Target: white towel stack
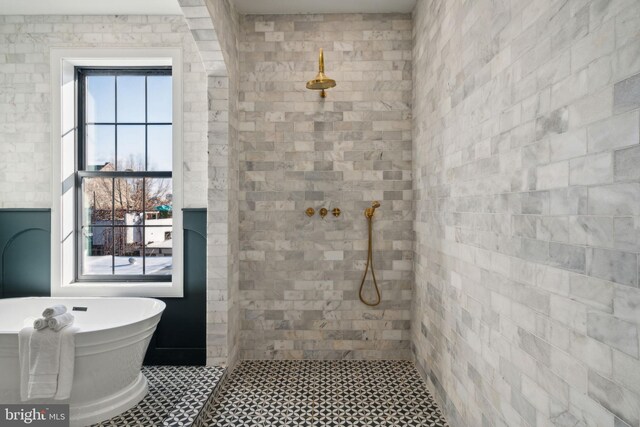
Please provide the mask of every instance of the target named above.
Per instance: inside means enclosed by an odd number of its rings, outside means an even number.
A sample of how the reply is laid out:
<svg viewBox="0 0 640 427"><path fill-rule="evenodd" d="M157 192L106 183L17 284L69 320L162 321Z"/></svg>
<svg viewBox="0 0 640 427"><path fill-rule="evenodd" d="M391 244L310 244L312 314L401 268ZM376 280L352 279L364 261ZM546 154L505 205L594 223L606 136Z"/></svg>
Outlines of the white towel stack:
<svg viewBox="0 0 640 427"><path fill-rule="evenodd" d="M39 331L48 327L56 332L58 332L65 327L74 323L74 316L70 313L67 312L66 306L59 304L61 305L55 305L45 309L42 314L43 317L35 320L33 324L34 329Z"/></svg>
<svg viewBox="0 0 640 427"><path fill-rule="evenodd" d="M33 328L28 326L22 329L19 334L19 349L21 372L21 397L23 401L31 399L51 398L59 400L69 399L73 379L75 352L75 334L78 328L68 327L74 323L74 317L64 305L55 305L44 310L41 318L36 319L33 323Z"/></svg>

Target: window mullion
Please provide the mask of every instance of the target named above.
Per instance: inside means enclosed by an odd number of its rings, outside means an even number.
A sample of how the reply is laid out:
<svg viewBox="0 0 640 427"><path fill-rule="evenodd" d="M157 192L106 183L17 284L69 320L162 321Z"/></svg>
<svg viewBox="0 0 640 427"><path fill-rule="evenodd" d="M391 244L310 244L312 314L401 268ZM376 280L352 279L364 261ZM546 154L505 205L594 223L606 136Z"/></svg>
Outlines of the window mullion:
<svg viewBox="0 0 640 427"><path fill-rule="evenodd" d="M142 180L143 183L142 188L143 193L142 198L142 211L143 219L142 226L143 224L142 231L142 255L143 275L146 274L146 180L144 177Z"/></svg>
<svg viewBox="0 0 640 427"><path fill-rule="evenodd" d="M114 169L118 172L118 128L119 130L118 123L118 79L116 75L114 78L114 88L115 92L114 97L115 102L114 111L114 117L115 121L114 130Z"/></svg>
<svg viewBox="0 0 640 427"><path fill-rule="evenodd" d="M116 178L112 178L112 201L111 205L112 209L111 227L112 235L112 275L115 275L115 184Z"/></svg>
<svg viewBox="0 0 640 427"><path fill-rule="evenodd" d="M143 185L142 186L143 191L142 198L143 221L142 234L142 261L143 275L146 275L146 179L142 178ZM148 77L145 76L145 141L144 149L145 167L145 171L148 171Z"/></svg>
<svg viewBox="0 0 640 427"><path fill-rule="evenodd" d="M131 178L172 178L172 172L164 171L152 171L148 172L144 171L98 171L78 171L77 173L79 177L83 178L106 177Z"/></svg>

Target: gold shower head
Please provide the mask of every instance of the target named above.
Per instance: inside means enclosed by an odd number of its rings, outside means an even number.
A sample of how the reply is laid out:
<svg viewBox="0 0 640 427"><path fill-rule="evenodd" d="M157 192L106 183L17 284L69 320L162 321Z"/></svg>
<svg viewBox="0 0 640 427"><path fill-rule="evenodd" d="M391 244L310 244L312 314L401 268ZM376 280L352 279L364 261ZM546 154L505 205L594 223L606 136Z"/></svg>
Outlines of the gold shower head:
<svg viewBox="0 0 640 427"><path fill-rule="evenodd" d="M324 73L324 61L323 50L324 49L320 48L319 59L319 71L315 78L311 80L306 83L306 88L313 90L321 90L320 97L325 98L326 96L325 88L326 89L332 88L336 86L336 81L327 77Z"/></svg>

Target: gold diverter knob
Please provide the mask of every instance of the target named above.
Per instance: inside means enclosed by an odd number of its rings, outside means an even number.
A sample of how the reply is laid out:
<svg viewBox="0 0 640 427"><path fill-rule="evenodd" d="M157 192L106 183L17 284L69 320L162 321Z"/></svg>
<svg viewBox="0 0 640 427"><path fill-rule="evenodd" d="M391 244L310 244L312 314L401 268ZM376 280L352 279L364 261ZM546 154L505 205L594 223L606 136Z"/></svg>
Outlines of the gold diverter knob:
<svg viewBox="0 0 640 427"><path fill-rule="evenodd" d="M319 216L320 214L321 218L323 218L328 214L328 210L324 207L319 210Z"/></svg>

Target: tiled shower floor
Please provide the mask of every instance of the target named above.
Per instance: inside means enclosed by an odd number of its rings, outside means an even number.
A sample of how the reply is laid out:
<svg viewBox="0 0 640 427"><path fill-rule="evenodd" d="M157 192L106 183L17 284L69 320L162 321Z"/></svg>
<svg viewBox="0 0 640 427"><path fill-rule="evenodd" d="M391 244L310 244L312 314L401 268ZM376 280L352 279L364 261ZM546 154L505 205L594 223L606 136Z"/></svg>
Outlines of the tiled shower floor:
<svg viewBox="0 0 640 427"><path fill-rule="evenodd" d="M270 427L274 426L299 427L352 427L448 426L438 407L412 362L406 361L243 361L223 383L216 394L212 396L193 427L209 426L222 427Z"/></svg>

